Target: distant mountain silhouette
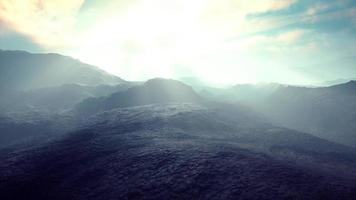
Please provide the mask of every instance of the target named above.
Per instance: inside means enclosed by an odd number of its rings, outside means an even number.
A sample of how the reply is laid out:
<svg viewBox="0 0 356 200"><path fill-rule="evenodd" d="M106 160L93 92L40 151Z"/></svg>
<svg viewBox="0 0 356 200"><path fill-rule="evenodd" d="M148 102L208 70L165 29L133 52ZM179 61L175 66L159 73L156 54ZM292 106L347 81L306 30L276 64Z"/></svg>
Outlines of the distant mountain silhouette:
<svg viewBox="0 0 356 200"><path fill-rule="evenodd" d="M123 91L135 85L134 83L126 82L116 85L107 85L89 86L74 84L67 84L59 86L53 87L47 87L33 90L23 91L19 91L7 92L5 96L0 100L0 113L12 112L16 112L25 111L23 112L32 111L55 112L61 112L72 109L78 103L82 101L87 98L106 96L119 91Z"/></svg>
<svg viewBox="0 0 356 200"><path fill-rule="evenodd" d="M263 83L255 85L251 84L240 84L236 85L233 87L228 89L229 94L235 94L233 99L243 100L250 101L255 101L266 97L270 95L279 89L283 88L286 86L281 84L276 83L272 83L262 84Z"/></svg>
<svg viewBox="0 0 356 200"><path fill-rule="evenodd" d="M120 92L115 93L107 97L97 98L91 98L87 99L80 103L76 106L76 110L83 113L93 113L113 109L113 108L135 106L159 103L180 102L197 102L202 100L198 94L189 86L175 80L157 78L149 80L142 85L130 88L126 91Z"/></svg>
<svg viewBox="0 0 356 200"><path fill-rule="evenodd" d="M78 84L89 85L91 86L105 84L113 85L125 82L118 77L109 74L91 65L86 64L69 57L51 53L52 54L34 54L23 51L6 51L0 50L0 91L16 89L17 90L25 90L38 88L59 86L65 84Z"/></svg>
<svg viewBox="0 0 356 200"><path fill-rule="evenodd" d="M218 101L228 102L233 103L237 101L242 102L247 102L251 103L267 97L280 88L287 87L281 84L275 83L262 83L260 84L238 84L234 86L226 88L218 88L206 87L200 90L199 94L204 97Z"/></svg>
<svg viewBox="0 0 356 200"><path fill-rule="evenodd" d="M349 145L356 146L356 81L350 81L350 82L329 87L315 88L289 87L284 88L276 92L268 98L266 99L265 106L262 106L265 112L264 113L269 116L275 121L285 126L314 134L323 138Z"/></svg>
<svg viewBox="0 0 356 200"><path fill-rule="evenodd" d="M351 79L347 79L341 78L340 79L330 80L319 83L318 85L326 87L336 85L343 84L349 82L351 80L356 80L356 78Z"/></svg>
<svg viewBox="0 0 356 200"><path fill-rule="evenodd" d="M227 99L234 100L252 107L256 110L261 112L274 123L290 128L299 130L305 132L311 133L319 137L349 145L356 146L356 81L350 81L346 83L327 87L320 87L314 88L293 86L261 87L257 90L255 86L238 86L232 89L234 93L224 93Z"/></svg>
<svg viewBox="0 0 356 200"><path fill-rule="evenodd" d="M331 86L327 89L333 90L332 89L337 91L350 92L352 93L353 91L355 94L356 90L356 81L354 80L352 80L345 83Z"/></svg>

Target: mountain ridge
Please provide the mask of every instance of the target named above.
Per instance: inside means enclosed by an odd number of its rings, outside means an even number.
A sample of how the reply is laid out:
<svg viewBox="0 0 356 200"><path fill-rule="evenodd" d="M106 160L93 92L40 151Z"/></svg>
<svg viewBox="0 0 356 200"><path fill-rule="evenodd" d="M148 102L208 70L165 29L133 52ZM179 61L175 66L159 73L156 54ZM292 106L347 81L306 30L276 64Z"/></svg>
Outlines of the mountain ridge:
<svg viewBox="0 0 356 200"><path fill-rule="evenodd" d="M37 53L39 54L34 54L24 51L7 51L2 50L0 53L0 90L9 90L14 89L19 90L38 89L36 88L59 86L63 84L74 84L95 85L106 84L113 85L125 82L123 79L108 73L92 65L87 64L71 57L53 53L45 54Z"/></svg>
<svg viewBox="0 0 356 200"><path fill-rule="evenodd" d="M127 90L114 93L109 96L105 97L97 98L89 98L83 101L77 105L75 110L81 113L90 113L108 110L118 107L124 107L144 105L157 103L178 102L195 102L202 101L202 99L193 89L193 88L179 81L174 80L170 79L157 78L146 81L144 84L130 88Z"/></svg>

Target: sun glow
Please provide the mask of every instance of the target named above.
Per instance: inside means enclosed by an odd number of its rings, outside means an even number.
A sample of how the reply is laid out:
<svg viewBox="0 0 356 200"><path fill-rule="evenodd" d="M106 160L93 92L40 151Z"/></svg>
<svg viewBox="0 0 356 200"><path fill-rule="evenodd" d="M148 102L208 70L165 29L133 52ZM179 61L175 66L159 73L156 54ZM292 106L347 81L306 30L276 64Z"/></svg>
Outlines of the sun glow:
<svg viewBox="0 0 356 200"><path fill-rule="evenodd" d="M241 72L238 65L233 67L229 66L229 72L222 70L222 66L215 67L222 64L215 58L211 58L212 53L219 53L225 46L222 35L227 34L226 30L220 29L211 26L207 26L205 19L206 15L205 5L204 1L195 1L191 3L180 1L174 2L175 4L157 1L156 4L146 1L133 6L127 11L123 13L114 14L97 22L86 31L78 44L81 50L71 53L82 60L97 65L110 72L118 75L125 74L125 78L133 80L152 78L156 76L160 77L171 78L178 76L196 76L209 81L223 82L229 80L234 81ZM225 72L235 77L227 78L226 75L222 81L216 80L218 74L221 78ZM238 52L241 50L235 48L233 52ZM240 62L241 65L246 65L246 62Z"/></svg>
<svg viewBox="0 0 356 200"><path fill-rule="evenodd" d="M23 34L33 42L39 45L43 51L56 52L72 56L90 64L95 65L105 70L128 80L141 80L157 77L173 78L188 77L195 77L210 83L225 84L243 82L269 81L290 82L290 80L300 81L316 79L299 72L301 67L316 63L321 55L330 55L336 58L347 54L352 50L351 46L335 53L325 46L343 47L341 39L327 38L328 44L324 42L326 36L312 30L308 30L302 27L284 28L299 21L304 23L325 20L319 16L311 16L326 7L317 7L307 12L294 15L288 15L287 21L281 14L280 10L288 12L289 7L299 1L293 0L254 0L248 1L228 0L132 0L94 1L75 0L62 2L58 0L47 1L42 3L34 0L27 0L24 7L21 0L2 0L0 4L0 26L4 24L11 29ZM267 17L263 14L274 12L278 15ZM352 15L353 9L345 15ZM34 25L33 21L39 22Z"/></svg>
<svg viewBox="0 0 356 200"><path fill-rule="evenodd" d="M123 5L119 3L112 3L106 10L105 17L96 17L91 26L81 31L79 39L75 43L73 50L69 53L86 62L99 66L105 70L129 80L140 80L154 77L175 78L191 76L197 77L203 81L218 84L226 84L240 82L255 82L258 78L258 65L252 57L254 45L250 40L244 41L237 38L254 29L254 24L246 23L245 16L252 8L246 3L235 3L231 0L224 0L223 2L198 0L194 1L170 1L156 0L152 1L140 0L126 5L126 10L119 9ZM272 8L266 8L271 5L266 1L265 6L258 7L258 11ZM236 38L231 41L229 38Z"/></svg>

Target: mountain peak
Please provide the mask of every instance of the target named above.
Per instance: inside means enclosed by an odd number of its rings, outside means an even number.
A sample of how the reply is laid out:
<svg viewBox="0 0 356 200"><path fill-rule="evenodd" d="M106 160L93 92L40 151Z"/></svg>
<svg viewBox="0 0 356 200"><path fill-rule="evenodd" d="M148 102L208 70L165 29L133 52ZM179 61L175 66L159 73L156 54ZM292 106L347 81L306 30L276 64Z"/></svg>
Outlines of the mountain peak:
<svg viewBox="0 0 356 200"><path fill-rule="evenodd" d="M126 91L120 92L115 93L108 97L103 98L89 99L80 103L77 107L78 111L87 113L94 112L98 112L112 109L122 107L127 107L144 105L153 104L165 103L178 102L196 103L201 101L201 97L189 86L177 80L158 78L147 80L143 85L136 86L131 88Z"/></svg>
<svg viewBox="0 0 356 200"><path fill-rule="evenodd" d="M188 89L193 89L188 85L187 85L180 81L171 79L159 78L154 78L145 82L144 85L145 87L176 87ZM171 88L173 89L175 88Z"/></svg>
<svg viewBox="0 0 356 200"><path fill-rule="evenodd" d="M328 87L331 88L341 90L348 90L346 91L352 90L356 90L356 82L355 80L351 80L345 83L340 84Z"/></svg>

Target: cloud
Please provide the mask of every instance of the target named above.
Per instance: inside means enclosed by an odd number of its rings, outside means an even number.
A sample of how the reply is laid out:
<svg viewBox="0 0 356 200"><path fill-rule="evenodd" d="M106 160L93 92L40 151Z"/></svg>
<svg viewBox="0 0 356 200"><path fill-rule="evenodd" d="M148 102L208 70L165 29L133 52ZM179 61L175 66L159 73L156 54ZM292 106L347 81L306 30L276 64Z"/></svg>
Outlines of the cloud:
<svg viewBox="0 0 356 200"><path fill-rule="evenodd" d="M212 10L221 10L221 9L226 12L224 13L239 11L245 14L249 14L261 12L273 11L287 8L296 2L298 1L296 0L251 0L247 1L235 0L211 0L207 2L209 3L207 4L211 6Z"/></svg>
<svg viewBox="0 0 356 200"><path fill-rule="evenodd" d="M293 4L297 2L297 0L262 0L256 1L258 0L254 0L250 1L241 1L248 5L249 9L248 8L249 13L259 12L263 12L279 10L287 8Z"/></svg>
<svg viewBox="0 0 356 200"><path fill-rule="evenodd" d="M295 30L287 32L282 33L278 35L276 39L277 39L277 41L288 43L292 43L295 42L303 36L307 31L299 29Z"/></svg>
<svg viewBox="0 0 356 200"><path fill-rule="evenodd" d="M0 19L6 26L15 31L31 37L35 42L47 46L60 46L70 42L70 36L73 32L75 24L75 17L84 0L0 0Z"/></svg>
<svg viewBox="0 0 356 200"><path fill-rule="evenodd" d="M260 30L266 27L271 25L269 21L256 19L251 21L247 16L256 15L262 13L276 11L286 9L298 1L296 0L251 0L247 1L231 0L209 0L207 4L202 13L203 19L208 24L218 24L220 29L222 24L225 24L225 29L227 26L227 32L230 32L230 35L242 35Z"/></svg>
<svg viewBox="0 0 356 200"><path fill-rule="evenodd" d="M143 28L138 28L138 31L142 31L148 24L160 26L150 28L146 31L160 34L167 31L175 31L174 24L180 28L191 28L195 26L206 32L209 31L216 32L218 27L221 31L217 31L220 36L224 35L234 35L242 29L248 30L253 28L254 24L249 24L246 20L246 15L253 13L284 9L297 1L295 0L252 0L248 1L230 0L197 0L193 1L181 0L173 0L169 1L163 0L137 0L133 1L123 0L118 0L107 2L100 2L89 0L2 0L0 3L0 19L6 26L15 31L30 37L33 41L46 47L53 48L69 45L74 46L78 39L87 34L82 32L94 29L102 24L106 23L107 19L116 20L119 25L126 17L133 21L130 26L135 23ZM124 14L128 13L134 13L132 17ZM131 28L124 24L123 29ZM149 18L143 22L141 17ZM120 12L125 8L126 12ZM162 26L167 28L164 31Z"/></svg>
<svg viewBox="0 0 356 200"><path fill-rule="evenodd" d="M306 10L306 15L309 16L313 16L320 13L321 12L325 11L331 7L331 4L329 3L324 3L326 2L323 3L319 2L317 3L311 7Z"/></svg>
<svg viewBox="0 0 356 200"><path fill-rule="evenodd" d="M170 67L174 71L173 66L180 65L189 66L192 73L201 74L205 76L213 76L215 72L208 73L206 67L208 63L203 62L203 57L215 57L216 62L209 63L224 63L231 68L232 64L228 64L223 60L232 60L232 58L226 59L225 51L244 51L240 48L224 49L225 41L233 36L245 35L265 27L269 27L270 23L252 22L247 19L247 15L253 13L284 9L292 5L297 0L253 0L249 1L225 0L140 0L130 4L125 12L116 12L113 5L98 12L107 17L98 19L83 33L80 39L82 44L76 56L91 63L103 66L106 70L120 75L126 74L129 79L141 79L157 75L171 76ZM96 48L100 48L103 55L98 56ZM88 6L85 10L91 10ZM285 35L285 40L289 39Z"/></svg>
<svg viewBox="0 0 356 200"><path fill-rule="evenodd" d="M149 78L153 76L176 77L178 66L184 66L184 73L196 74L208 80L221 77L232 82L239 79L247 82L263 78L264 74L284 70L288 65L290 69L321 58L353 53L355 40L353 35L344 30L356 26L355 7L342 2L351 0L334 1L330 0L320 1L298 0L154 0L117 0L109 1L81 0L48 0L44 1L26 0L0 0L0 26L5 26L28 37L48 50L70 55L92 64L97 65L108 71L129 79L135 80ZM256 77L259 72L261 77Z"/></svg>
<svg viewBox="0 0 356 200"><path fill-rule="evenodd" d="M292 30L281 32L277 34L269 35L264 35L260 34L256 35L253 35L244 39L245 45L246 43L249 47L266 48L270 46L279 46L277 47L285 46L290 49L299 44L300 40L307 34L311 32L310 31L302 29L295 29L293 30Z"/></svg>

